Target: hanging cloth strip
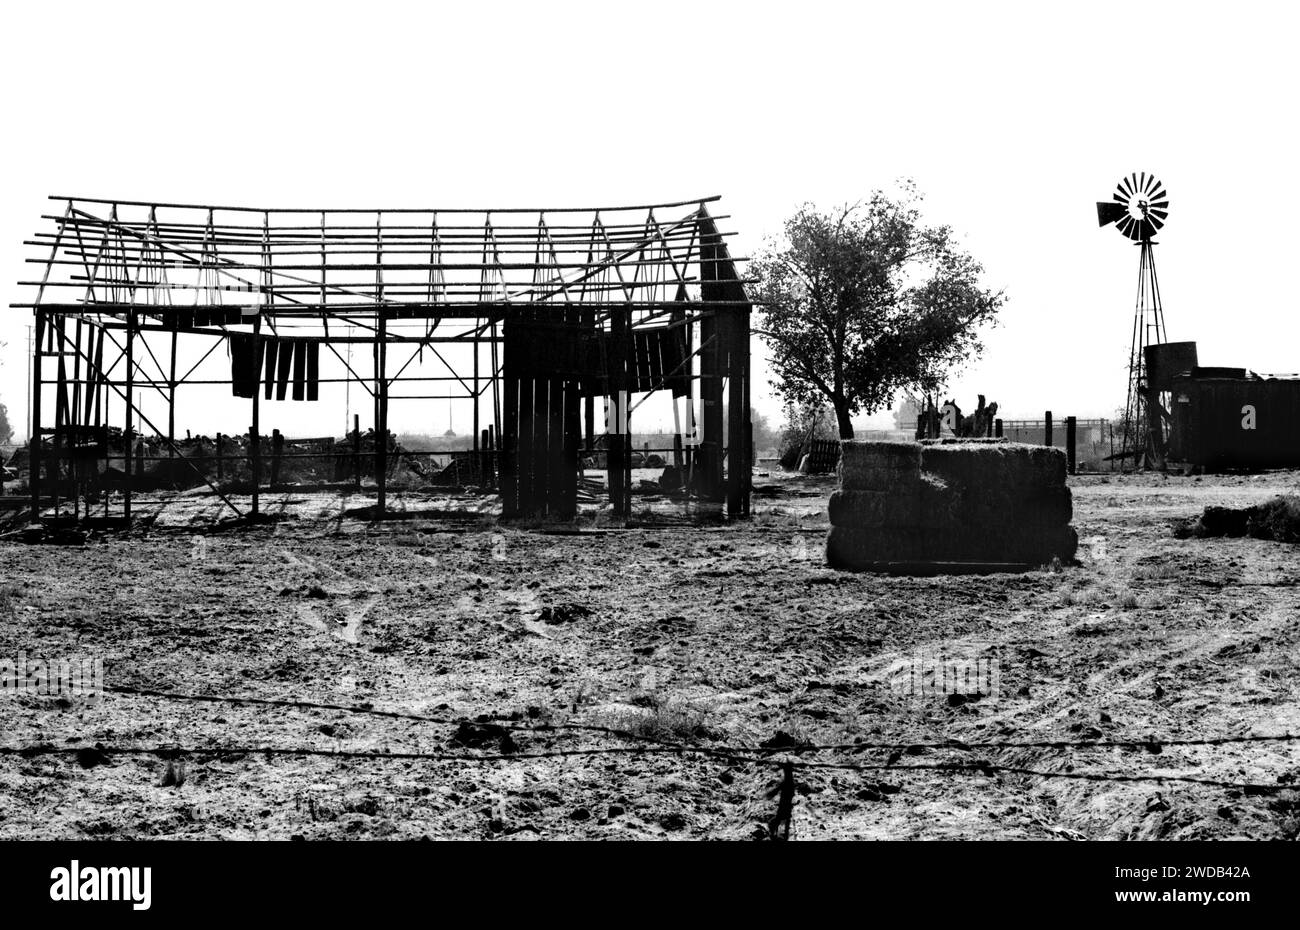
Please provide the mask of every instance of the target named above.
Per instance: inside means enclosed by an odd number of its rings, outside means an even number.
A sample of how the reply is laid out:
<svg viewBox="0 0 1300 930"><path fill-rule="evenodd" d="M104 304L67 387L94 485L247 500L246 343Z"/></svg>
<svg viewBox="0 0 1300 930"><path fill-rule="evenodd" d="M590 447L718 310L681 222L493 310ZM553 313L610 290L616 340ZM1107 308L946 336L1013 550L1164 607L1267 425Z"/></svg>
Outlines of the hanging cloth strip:
<svg viewBox="0 0 1300 930"><path fill-rule="evenodd" d="M306 343L306 355L307 401L318 401L319 393L319 358L320 342L313 340Z"/></svg>
<svg viewBox="0 0 1300 930"><path fill-rule="evenodd" d="M300 340L292 343L293 357L293 376L292 398L295 402L305 400L306 392L307 342Z"/></svg>
<svg viewBox="0 0 1300 930"><path fill-rule="evenodd" d="M276 372L277 348L275 339L263 338L264 350L264 371L263 375L264 389L264 398L268 400L272 399Z"/></svg>
<svg viewBox="0 0 1300 930"><path fill-rule="evenodd" d="M258 373L262 373L265 400L275 399L284 401L289 394L289 382L292 377L292 399L296 401L316 401L319 397L319 373L320 341L315 339L278 339L271 337L256 340L249 334L231 334L227 337L232 365L232 395L240 397L252 397L258 386ZM264 352L255 352L255 342Z"/></svg>
<svg viewBox="0 0 1300 930"><path fill-rule="evenodd" d="M285 400L288 395L288 385L291 372L294 349L293 342L286 340L278 340L278 355L276 377L276 400Z"/></svg>
<svg viewBox="0 0 1300 930"><path fill-rule="evenodd" d="M232 392L233 396L249 398L253 397L257 389L259 371L261 366L261 359L257 358L254 351L255 341L251 335L233 334L227 337L232 366Z"/></svg>

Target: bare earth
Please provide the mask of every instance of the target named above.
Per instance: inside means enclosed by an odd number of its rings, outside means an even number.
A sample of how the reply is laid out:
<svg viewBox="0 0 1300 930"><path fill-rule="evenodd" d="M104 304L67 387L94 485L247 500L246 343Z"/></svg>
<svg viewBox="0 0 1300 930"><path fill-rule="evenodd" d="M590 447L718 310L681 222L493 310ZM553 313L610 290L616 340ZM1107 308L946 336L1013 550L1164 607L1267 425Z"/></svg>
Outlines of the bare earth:
<svg viewBox="0 0 1300 930"><path fill-rule="evenodd" d="M396 502L409 518L374 524L341 515L369 501L308 494L271 500L286 522L195 537L187 522L212 508L189 495L169 503L153 527L66 547L0 541L0 658L102 656L107 686L335 703L455 718L515 717L519 724L596 724L712 746L756 746L778 731L815 743L1178 738L1300 731L1295 679L1300 662L1300 555L1294 546L1248 539L1173 539L1169 524L1210 504L1246 505L1300 487L1297 472L1244 477L1081 477L1073 480L1081 564L1056 571L985 577L899 578L831 572L821 561L831 480L759 475L754 520L733 526L620 526L599 515L576 534L496 526L492 498L407 495ZM0 838L749 838L775 810L772 769L700 755L600 754L478 762L267 756L256 747L443 753L497 752L452 744L455 725L324 710L195 702L112 693L95 700L4 694L2 745L104 746L108 761L86 769L72 755L0 755ZM1297 838L1300 792L1260 795L1201 785L1086 781L903 768L976 758L1050 772L1158 773L1267 784L1300 776L1296 743L1254 743L1215 748L928 750L903 755L889 771L799 768L794 838ZM893 672L920 653L997 656L1001 674L998 695L960 706L891 689ZM522 753L646 744L579 729L512 734ZM161 787L165 760L113 751L115 747L234 747L228 755L187 757L183 785ZM807 755L806 760L884 765L888 751Z"/></svg>

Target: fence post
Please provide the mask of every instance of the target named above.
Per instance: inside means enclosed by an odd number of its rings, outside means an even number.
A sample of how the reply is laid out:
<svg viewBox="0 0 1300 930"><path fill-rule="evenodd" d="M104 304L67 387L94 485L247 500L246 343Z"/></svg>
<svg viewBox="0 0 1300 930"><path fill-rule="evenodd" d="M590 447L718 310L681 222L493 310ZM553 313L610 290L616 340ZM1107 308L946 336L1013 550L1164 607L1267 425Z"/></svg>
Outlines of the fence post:
<svg viewBox="0 0 1300 930"><path fill-rule="evenodd" d="M354 483L355 487L359 489L361 486L361 444L359 428L359 413L354 418L353 443L353 461Z"/></svg>
<svg viewBox="0 0 1300 930"><path fill-rule="evenodd" d="M1000 438L1004 436L1003 427L1003 420L1000 418L995 418L994 423L994 437Z"/></svg>
<svg viewBox="0 0 1300 930"><path fill-rule="evenodd" d="M1076 474L1077 466L1077 418L1073 416L1066 416L1066 448L1068 473L1072 475Z"/></svg>
<svg viewBox="0 0 1300 930"><path fill-rule="evenodd" d="M1053 445L1053 427L1052 412L1049 410L1045 412L1044 423L1045 436L1043 444L1049 447Z"/></svg>

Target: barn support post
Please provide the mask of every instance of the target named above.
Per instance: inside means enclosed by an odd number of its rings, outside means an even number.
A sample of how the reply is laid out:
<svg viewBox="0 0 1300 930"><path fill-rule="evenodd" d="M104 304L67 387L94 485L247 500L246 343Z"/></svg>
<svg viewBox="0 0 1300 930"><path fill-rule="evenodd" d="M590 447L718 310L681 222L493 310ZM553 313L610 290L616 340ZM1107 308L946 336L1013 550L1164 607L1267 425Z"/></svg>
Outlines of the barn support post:
<svg viewBox="0 0 1300 930"><path fill-rule="evenodd" d="M133 426L134 400L134 343L138 321L134 309L126 314L126 388L124 408L124 429L123 433L124 451L124 464L123 517L128 524L132 516L133 470L135 459L135 434Z"/></svg>
<svg viewBox="0 0 1300 930"><path fill-rule="evenodd" d="M473 409L472 414L472 435L473 451L477 454L481 449L480 424L480 413L479 409L481 396L479 364L480 346L479 334L482 329L476 317L472 347L473 360L472 381Z"/></svg>
<svg viewBox="0 0 1300 930"><path fill-rule="evenodd" d="M700 383L701 402L700 439L697 455L697 481L701 498L710 501L719 501L722 487L723 403L722 351L719 343L717 311L706 312L701 322Z"/></svg>
<svg viewBox="0 0 1300 930"><path fill-rule="evenodd" d="M178 332L174 327L170 337L170 356L168 380L168 455L169 459L174 457L176 453L175 438L175 414L177 379L177 364ZM176 323L173 318L173 327Z"/></svg>
<svg viewBox="0 0 1300 930"><path fill-rule="evenodd" d="M376 517L382 519L386 512L387 469L388 463L388 382L386 370L388 312L384 305L384 281L382 225L383 213L376 214L376 241L375 316L376 320L374 350L375 382L375 469L377 492ZM477 365L477 336L474 343L476 369Z"/></svg>
<svg viewBox="0 0 1300 930"><path fill-rule="evenodd" d="M253 517L257 517L259 513L259 491L261 472L260 441L260 399L263 392L260 383L255 385L252 395L252 423L249 432L249 453L252 478L252 492L250 510ZM259 306L257 315L253 321L253 357L259 371L265 370L261 360L264 352L274 351L274 346L265 343L261 336L261 312Z"/></svg>
<svg viewBox="0 0 1300 930"><path fill-rule="evenodd" d="M502 328L505 344L502 360L503 398L503 428L498 437L500 478L503 518L513 518L520 514L520 477L518 469L520 386L517 355L513 344L515 331L511 321L507 319Z"/></svg>
<svg viewBox="0 0 1300 930"><path fill-rule="evenodd" d="M377 489L377 516L382 518L386 511L386 483L388 460L387 444L388 440L388 384L386 374L387 337L386 312L381 309L377 311L377 331L375 343L376 372L375 383L376 424L375 431L375 469Z"/></svg>
<svg viewBox="0 0 1300 930"><path fill-rule="evenodd" d="M630 464L630 442L628 365L631 346L631 310L612 312L608 354L609 394L609 408L607 466L609 498L615 515L626 516L630 510L629 468Z"/></svg>
<svg viewBox="0 0 1300 930"><path fill-rule="evenodd" d="M42 402L42 366L44 335L47 324L45 311L35 310L35 332L33 344L32 371L32 408L31 435L29 439L29 480L31 495L31 518L33 522L39 522L40 516L41 467L42 461L40 436L41 432Z"/></svg>
<svg viewBox="0 0 1300 930"><path fill-rule="evenodd" d="M701 300L705 303L716 303L701 321L701 389L702 395L701 492L708 500L721 500L723 492L723 377L728 379L727 453L728 461L726 488L727 513L732 518L747 512L751 465L749 445L748 376L749 308L746 294L723 238L703 204L699 212Z"/></svg>
<svg viewBox="0 0 1300 930"><path fill-rule="evenodd" d="M739 307L726 310L727 324L725 328L727 356L728 390L727 463L727 512L729 517L738 518L747 514L749 501L748 486L752 476L752 443L751 420L748 403L749 390L748 365L748 308Z"/></svg>

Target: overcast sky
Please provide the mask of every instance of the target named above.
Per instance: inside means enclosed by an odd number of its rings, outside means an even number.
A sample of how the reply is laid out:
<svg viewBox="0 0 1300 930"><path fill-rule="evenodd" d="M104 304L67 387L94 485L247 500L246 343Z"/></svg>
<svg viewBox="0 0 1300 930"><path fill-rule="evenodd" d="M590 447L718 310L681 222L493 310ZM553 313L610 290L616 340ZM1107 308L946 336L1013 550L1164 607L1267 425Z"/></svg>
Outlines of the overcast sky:
<svg viewBox="0 0 1300 930"><path fill-rule="evenodd" d="M677 3L358 3L8 4L0 64L4 127L0 270L7 283L31 276L20 242L37 230L49 194L262 206L427 207L645 203L719 194L740 254L754 250L802 200L831 207L910 175L925 193L928 219L953 225L1009 299L982 358L954 380L954 392L967 410L981 391L1009 416L1105 416L1123 403L1138 250L1112 229L1097 229L1094 206L1129 171L1155 172L1169 190L1172 210L1156 251L1170 340L1198 340L1202 364L1238 365L1264 372L1300 372L1300 314L1290 266L1297 247L1297 6L1293 3ZM26 404L25 310L0 310L0 395L19 424ZM760 363L754 404L774 418L780 409ZM10 283L3 303L31 299Z"/></svg>

